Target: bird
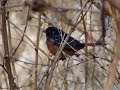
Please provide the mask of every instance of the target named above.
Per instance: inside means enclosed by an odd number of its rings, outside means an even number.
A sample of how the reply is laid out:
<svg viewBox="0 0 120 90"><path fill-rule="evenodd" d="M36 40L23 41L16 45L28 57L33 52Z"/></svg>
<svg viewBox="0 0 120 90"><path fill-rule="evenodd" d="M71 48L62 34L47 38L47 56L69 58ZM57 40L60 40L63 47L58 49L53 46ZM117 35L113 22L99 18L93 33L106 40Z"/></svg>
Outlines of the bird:
<svg viewBox="0 0 120 90"><path fill-rule="evenodd" d="M42 31L45 32L46 36L46 44L48 48L48 49L52 55L55 55L56 53L60 48L59 48L65 40L68 34L64 32L64 31L59 29L59 28L52 26L48 27L46 30ZM60 60L65 60L66 58L66 54L65 56L64 51L66 53L71 56L73 56L75 53L77 51L84 48L85 47L85 43L82 43L71 36L70 36L66 43L66 44L63 50L64 52L61 53L60 58ZM102 45L100 43L87 43L88 46Z"/></svg>

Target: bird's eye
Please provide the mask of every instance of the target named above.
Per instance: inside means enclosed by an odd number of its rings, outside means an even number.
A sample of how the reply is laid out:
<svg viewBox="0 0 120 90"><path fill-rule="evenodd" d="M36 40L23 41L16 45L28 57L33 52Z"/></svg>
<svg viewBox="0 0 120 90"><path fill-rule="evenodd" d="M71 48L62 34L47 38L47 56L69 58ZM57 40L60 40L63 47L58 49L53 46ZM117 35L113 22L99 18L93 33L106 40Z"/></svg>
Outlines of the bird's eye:
<svg viewBox="0 0 120 90"><path fill-rule="evenodd" d="M50 30L47 31L50 32Z"/></svg>

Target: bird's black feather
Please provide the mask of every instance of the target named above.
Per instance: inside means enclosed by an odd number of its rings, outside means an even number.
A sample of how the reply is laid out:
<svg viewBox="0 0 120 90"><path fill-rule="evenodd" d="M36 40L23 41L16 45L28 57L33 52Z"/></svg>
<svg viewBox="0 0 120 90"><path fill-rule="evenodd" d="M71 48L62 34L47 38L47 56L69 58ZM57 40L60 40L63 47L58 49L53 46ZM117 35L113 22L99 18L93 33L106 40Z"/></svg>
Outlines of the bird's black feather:
<svg viewBox="0 0 120 90"><path fill-rule="evenodd" d="M45 30L47 39L51 39L54 43L55 45L60 46L61 43L64 42L65 38L66 40L67 35L68 34L62 31L63 30L58 29L55 27L49 27ZM80 42L74 38L70 36L67 42L67 43L64 48L66 49L73 50L73 49L77 50L83 48L84 48L85 44Z"/></svg>

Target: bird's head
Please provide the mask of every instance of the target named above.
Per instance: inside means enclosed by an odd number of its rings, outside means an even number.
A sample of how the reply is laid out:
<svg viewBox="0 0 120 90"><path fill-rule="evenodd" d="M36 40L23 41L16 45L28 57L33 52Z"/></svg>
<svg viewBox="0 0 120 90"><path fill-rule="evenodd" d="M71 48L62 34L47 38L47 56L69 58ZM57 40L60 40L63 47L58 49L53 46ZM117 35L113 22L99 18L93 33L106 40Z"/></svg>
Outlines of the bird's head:
<svg viewBox="0 0 120 90"><path fill-rule="evenodd" d="M43 32L45 32L47 37L51 38L55 36L56 35L60 35L59 31L60 30L55 27L49 27Z"/></svg>

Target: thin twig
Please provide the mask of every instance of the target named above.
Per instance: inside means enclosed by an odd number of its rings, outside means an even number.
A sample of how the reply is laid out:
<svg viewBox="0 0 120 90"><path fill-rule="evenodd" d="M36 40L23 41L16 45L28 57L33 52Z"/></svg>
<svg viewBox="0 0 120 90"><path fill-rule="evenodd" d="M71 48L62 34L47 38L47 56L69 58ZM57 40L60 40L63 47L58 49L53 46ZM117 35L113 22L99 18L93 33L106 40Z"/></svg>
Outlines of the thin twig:
<svg viewBox="0 0 120 90"><path fill-rule="evenodd" d="M41 23L41 12L39 12L39 17L38 21L39 19L38 24L38 28L36 40L36 50L35 48L36 53L36 57L34 58L36 58L35 65L35 70L36 68L35 75L35 83L34 90L38 90L38 84L37 86L38 79L38 75L37 77L38 73L38 69L37 71L38 65L38 53L39 55L38 51L39 45L39 41L40 37L39 39L41 33L42 35L42 32L40 30L42 24Z"/></svg>
<svg viewBox="0 0 120 90"><path fill-rule="evenodd" d="M18 49L22 43L22 42L24 39L24 35L23 35L20 41L15 50L12 54L12 56L14 56ZM27 29L28 23L28 19L30 8L28 8L27 16L25 25L23 33L24 32L25 33Z"/></svg>

